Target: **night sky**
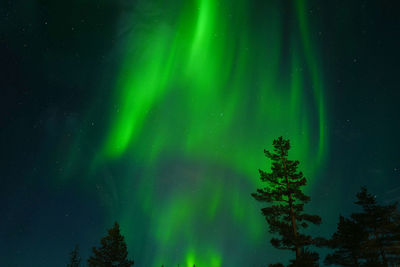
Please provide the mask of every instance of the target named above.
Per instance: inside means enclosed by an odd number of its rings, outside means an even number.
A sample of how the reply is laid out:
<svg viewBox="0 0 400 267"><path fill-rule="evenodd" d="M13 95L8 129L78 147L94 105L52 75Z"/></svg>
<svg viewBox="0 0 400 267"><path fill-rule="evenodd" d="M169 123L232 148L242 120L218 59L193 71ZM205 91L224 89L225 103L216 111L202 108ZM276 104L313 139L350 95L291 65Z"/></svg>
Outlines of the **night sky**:
<svg viewBox="0 0 400 267"><path fill-rule="evenodd" d="M219 266L261 266L278 261L286 262L294 255L275 250L270 244L267 225L260 211L261 206L249 195L261 185L257 169L269 170L269 163L264 156L263 149L271 149L273 139L281 135L291 140L290 158L300 160L300 167L309 181L306 191L312 198L307 210L320 215L324 223L319 227L310 229L313 234L328 237L334 232L339 214L347 216L355 210L355 194L363 184L383 203L400 200L400 90L399 86L400 38L399 4L395 1L239 0L115 0L27 1L3 1L0 5L0 126L0 257L2 266L65 266L73 246L79 243L84 260L115 220L119 222L135 266Z"/></svg>

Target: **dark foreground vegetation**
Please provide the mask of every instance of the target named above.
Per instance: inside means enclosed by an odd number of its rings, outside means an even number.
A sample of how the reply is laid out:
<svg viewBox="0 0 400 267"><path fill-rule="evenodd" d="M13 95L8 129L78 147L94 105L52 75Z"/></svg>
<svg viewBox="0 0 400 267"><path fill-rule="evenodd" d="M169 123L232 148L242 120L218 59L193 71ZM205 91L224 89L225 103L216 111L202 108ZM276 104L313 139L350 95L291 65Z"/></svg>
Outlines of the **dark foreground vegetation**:
<svg viewBox="0 0 400 267"><path fill-rule="evenodd" d="M310 201L310 197L303 192L302 188L307 184L307 180L298 169L299 161L289 159L290 142L280 137L273 141L273 151L264 151L266 157L272 161L270 173L259 169L261 181L265 183L265 187L258 190L251 196L256 200L267 205L261 209L269 228L269 232L274 236L270 241L275 248L291 251L294 257L287 267L308 267L319 266L320 257L318 253L313 250L317 247L330 249L330 253L323 260L324 265L379 267L400 266L400 214L397 203L386 205L380 205L374 196L364 186L356 195L355 204L361 208L361 212L351 214L347 219L340 215L336 230L329 239L321 237L314 237L305 233L310 224L320 225L322 221L320 216L306 213L303 206ZM123 237L120 232L119 226L116 222L114 227L108 230L108 235L101 239L101 246L93 249L93 254L87 261L88 267L128 267L134 265L134 261L128 259L127 247ZM79 254L78 246L70 253L70 261L67 267L78 267L83 266ZM271 267L285 267L281 262L267 265Z"/></svg>
<svg viewBox="0 0 400 267"><path fill-rule="evenodd" d="M127 246L122 235L121 235L118 223L115 221L114 227L108 230L108 235L101 239L101 246L98 248L94 246L92 250L93 254L87 261L89 267L129 267L134 265L134 261L128 259L128 255ZM77 245L70 255L70 263L66 266L71 267L81 267L81 259L78 250Z"/></svg>

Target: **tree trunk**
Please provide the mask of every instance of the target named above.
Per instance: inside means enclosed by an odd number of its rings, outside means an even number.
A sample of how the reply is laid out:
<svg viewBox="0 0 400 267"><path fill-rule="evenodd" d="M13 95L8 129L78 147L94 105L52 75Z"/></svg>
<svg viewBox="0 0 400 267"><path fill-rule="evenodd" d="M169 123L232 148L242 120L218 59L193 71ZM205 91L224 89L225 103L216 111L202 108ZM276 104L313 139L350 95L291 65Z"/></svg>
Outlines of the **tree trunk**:
<svg viewBox="0 0 400 267"><path fill-rule="evenodd" d="M284 169L285 180L286 184L286 188L288 192L289 209L290 209L289 213L291 220L293 232L295 240L296 254L296 260L298 260L301 255L301 249L298 243L298 239L297 226L294 214L293 207L293 200L290 191L289 183L287 175L286 164L285 159L283 155L283 150L281 146L282 156L282 162Z"/></svg>

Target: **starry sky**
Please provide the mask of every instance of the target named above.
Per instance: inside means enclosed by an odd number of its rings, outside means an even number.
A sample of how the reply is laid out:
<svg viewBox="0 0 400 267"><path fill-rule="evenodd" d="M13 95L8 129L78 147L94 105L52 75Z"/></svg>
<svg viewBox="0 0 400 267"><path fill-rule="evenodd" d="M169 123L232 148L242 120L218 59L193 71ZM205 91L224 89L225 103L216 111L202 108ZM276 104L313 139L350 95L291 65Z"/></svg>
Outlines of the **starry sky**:
<svg viewBox="0 0 400 267"><path fill-rule="evenodd" d="M397 1L237 0L169 0L119 0L25 1L17 0L0 3L0 82L0 156L0 257L5 266L64 266L74 245L79 244L84 259L115 220L119 222L136 266L227 266L261 266L278 261L286 262L293 256L271 248L267 226L260 212L261 205L249 196L261 185L257 169L269 170L269 163L263 155L263 148L270 149L273 139L281 135L292 140L291 158L300 160L300 167L309 181L306 191L312 198L307 211L319 214L323 221L321 227L309 229L314 234L327 237L334 231L339 214L347 215L354 211L354 194L364 184L385 204L400 199L400 145L399 141L400 89L398 85L400 32Z"/></svg>

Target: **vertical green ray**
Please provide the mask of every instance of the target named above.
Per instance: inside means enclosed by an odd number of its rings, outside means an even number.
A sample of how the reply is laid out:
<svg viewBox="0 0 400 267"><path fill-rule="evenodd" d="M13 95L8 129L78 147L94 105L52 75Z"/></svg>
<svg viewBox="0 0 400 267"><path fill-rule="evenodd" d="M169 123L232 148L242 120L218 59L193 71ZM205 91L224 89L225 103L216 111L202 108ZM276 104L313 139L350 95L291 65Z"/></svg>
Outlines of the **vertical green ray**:
<svg viewBox="0 0 400 267"><path fill-rule="evenodd" d="M301 40L303 45L304 53L311 76L312 83L314 91L314 97L318 110L317 114L318 118L319 126L319 134L318 153L317 158L320 163L323 159L327 149L327 139L328 141L327 131L328 127L326 119L325 103L324 98L323 90L322 75L320 74L319 65L317 61L318 54L312 51L316 51L312 44L310 35L309 31L308 20L306 16L307 12L306 8L307 4L305 0L296 0L297 13L299 25L301 36Z"/></svg>

